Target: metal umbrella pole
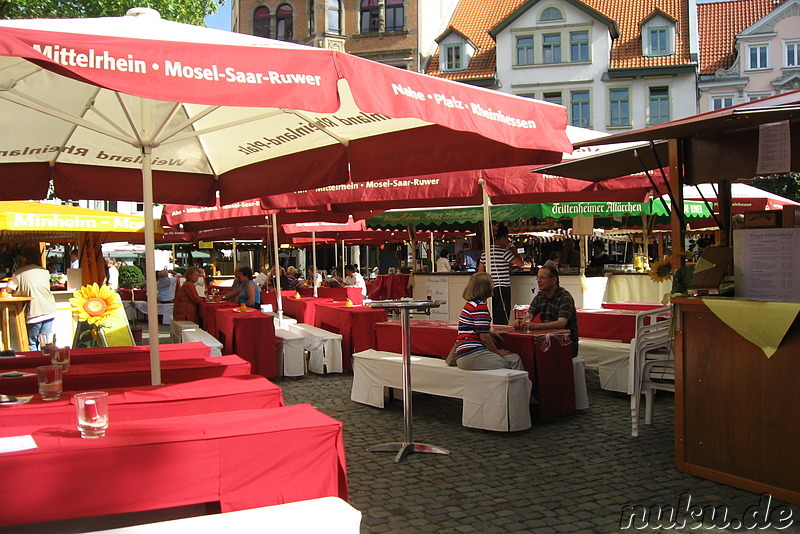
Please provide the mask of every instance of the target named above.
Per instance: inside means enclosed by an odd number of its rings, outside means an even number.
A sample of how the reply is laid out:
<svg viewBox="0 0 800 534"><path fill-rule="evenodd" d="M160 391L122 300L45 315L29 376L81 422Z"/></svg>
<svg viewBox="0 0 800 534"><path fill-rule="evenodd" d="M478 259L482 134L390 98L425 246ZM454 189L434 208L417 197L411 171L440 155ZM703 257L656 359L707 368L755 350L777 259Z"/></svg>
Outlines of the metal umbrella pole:
<svg viewBox="0 0 800 534"><path fill-rule="evenodd" d="M425 453L449 455L449 451L433 445L417 443L413 442L411 387L410 342L411 338L410 327L410 314L411 310L423 311L441 306L441 301L391 301L387 302L373 302L370 306L374 308L397 309L401 310L402 341L401 343L403 360L402 377L404 418L404 440L400 442L391 442L369 447L368 452L398 452L393 462L398 463L412 453Z"/></svg>

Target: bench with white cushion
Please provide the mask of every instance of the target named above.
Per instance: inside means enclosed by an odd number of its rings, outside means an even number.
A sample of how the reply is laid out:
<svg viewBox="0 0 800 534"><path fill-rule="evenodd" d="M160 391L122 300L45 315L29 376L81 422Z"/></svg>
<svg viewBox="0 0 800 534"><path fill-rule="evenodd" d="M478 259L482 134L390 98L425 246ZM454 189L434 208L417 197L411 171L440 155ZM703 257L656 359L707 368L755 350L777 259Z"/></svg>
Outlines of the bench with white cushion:
<svg viewBox="0 0 800 534"><path fill-rule="evenodd" d="M529 404L532 386L527 372L522 370L500 369L476 371L467 371L447 365L443 359L411 355L411 391L463 399L462 426L497 431L517 431L531 428ZM353 401L377 407L384 407L386 388L402 388L402 354L371 349L354 354L353 367L354 378L350 397Z"/></svg>
<svg viewBox="0 0 800 534"><path fill-rule="evenodd" d="M580 338L579 343L579 355L585 359L586 368L598 370L601 388L605 390L625 393L629 393L629 365L631 344L613 340L589 338Z"/></svg>
<svg viewBox="0 0 800 534"><path fill-rule="evenodd" d="M308 367L309 371L320 374L329 373L339 373L343 372L342 355L342 334L334 333L302 322L289 325L289 330L304 337L304 349L309 352Z"/></svg>
<svg viewBox="0 0 800 534"><path fill-rule="evenodd" d="M189 342L202 342L211 348L211 356L221 356L223 347L222 343L209 333L206 331L198 327L199 328L187 328L182 331L182 342L186 343Z"/></svg>
<svg viewBox="0 0 800 534"><path fill-rule="evenodd" d="M198 329L199 325L191 321L171 321L171 339L173 343L178 343L182 342L182 334L183 330L188 329Z"/></svg>
<svg viewBox="0 0 800 534"><path fill-rule="evenodd" d="M303 376L305 373L305 363L304 336L286 329L275 327L276 350L276 354L278 361L278 367L279 371L282 376Z"/></svg>

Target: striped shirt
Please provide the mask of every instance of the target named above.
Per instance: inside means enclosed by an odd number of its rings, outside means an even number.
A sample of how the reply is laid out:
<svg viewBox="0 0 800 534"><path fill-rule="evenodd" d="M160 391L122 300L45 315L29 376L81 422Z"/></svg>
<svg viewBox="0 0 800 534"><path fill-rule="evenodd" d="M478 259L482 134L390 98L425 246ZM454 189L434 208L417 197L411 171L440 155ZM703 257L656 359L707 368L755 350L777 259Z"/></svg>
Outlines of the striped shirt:
<svg viewBox="0 0 800 534"><path fill-rule="evenodd" d="M498 287L502 286L511 287L510 274L511 265L515 257L511 250L495 245L490 246L491 260L491 274L494 286ZM486 264L486 257L485 252L481 254L480 263Z"/></svg>
<svg viewBox="0 0 800 534"><path fill-rule="evenodd" d="M491 316L486 302L481 300L474 300L466 303L459 317L458 332L456 341L458 346L457 349L456 358L481 350L486 349L480 339L480 333L489 333L491 326Z"/></svg>

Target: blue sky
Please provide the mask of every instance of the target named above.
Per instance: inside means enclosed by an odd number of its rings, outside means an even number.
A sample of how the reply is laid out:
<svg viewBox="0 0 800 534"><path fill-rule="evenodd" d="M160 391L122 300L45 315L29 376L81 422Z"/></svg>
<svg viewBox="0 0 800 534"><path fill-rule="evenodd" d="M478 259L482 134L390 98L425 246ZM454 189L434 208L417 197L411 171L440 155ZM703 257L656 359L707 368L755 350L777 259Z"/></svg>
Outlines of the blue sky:
<svg viewBox="0 0 800 534"><path fill-rule="evenodd" d="M223 30L230 31L231 27L231 5L227 0L224 5L220 6L215 14L205 18L205 22L208 27Z"/></svg>

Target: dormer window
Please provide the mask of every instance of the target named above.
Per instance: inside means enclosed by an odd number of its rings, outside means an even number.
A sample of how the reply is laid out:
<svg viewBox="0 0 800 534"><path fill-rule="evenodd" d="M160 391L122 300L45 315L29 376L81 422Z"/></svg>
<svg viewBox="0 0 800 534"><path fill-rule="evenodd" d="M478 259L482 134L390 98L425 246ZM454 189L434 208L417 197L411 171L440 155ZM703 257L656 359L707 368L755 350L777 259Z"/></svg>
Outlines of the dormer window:
<svg viewBox="0 0 800 534"><path fill-rule="evenodd" d="M646 57L660 57L671 56L675 54L676 26L677 22L669 16L658 10L657 10L640 25L642 45L642 54Z"/></svg>
<svg viewBox="0 0 800 534"><path fill-rule="evenodd" d="M666 56L671 55L669 43L669 32L667 27L661 26L663 27L654 27L649 29L649 47L648 56Z"/></svg>
<svg viewBox="0 0 800 534"><path fill-rule="evenodd" d="M464 63L463 58L464 54L463 45L459 43L457 44L448 44L443 47L443 51L444 62L442 70L445 71L457 71L464 70Z"/></svg>
<svg viewBox="0 0 800 534"><path fill-rule="evenodd" d="M558 8L554 7L546 7L541 13L539 20L541 22L545 22L560 21L564 20L564 16L562 12Z"/></svg>

